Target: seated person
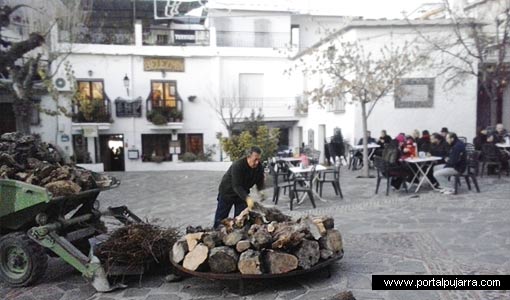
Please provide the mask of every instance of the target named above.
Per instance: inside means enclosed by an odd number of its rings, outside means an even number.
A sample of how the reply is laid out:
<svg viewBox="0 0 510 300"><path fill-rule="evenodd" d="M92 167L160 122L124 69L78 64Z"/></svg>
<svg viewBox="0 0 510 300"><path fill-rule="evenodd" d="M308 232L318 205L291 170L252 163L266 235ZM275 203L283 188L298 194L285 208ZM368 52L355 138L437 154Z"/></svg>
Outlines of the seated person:
<svg viewBox="0 0 510 300"><path fill-rule="evenodd" d="M375 139L371 137L371 132L369 131L367 131L368 143L366 144L375 144L376 142L376 140ZM363 138L362 138L358 141L358 145L363 145Z"/></svg>
<svg viewBox="0 0 510 300"><path fill-rule="evenodd" d="M466 148L464 143L458 139L457 135L452 132L448 132L446 140L451 146L448 157L445 164L441 164L434 167L434 171L433 175L439 183L440 191L445 194L451 194L455 191L450 188L445 188L448 184L448 177L464 173L466 169L467 164L466 159ZM452 184L454 184L456 180L451 180Z"/></svg>
<svg viewBox="0 0 510 300"><path fill-rule="evenodd" d="M496 133L495 139L496 137L496 143L506 143L506 138L508 135L507 130L505 129L503 124L500 123L496 125L496 130L495 135Z"/></svg>
<svg viewBox="0 0 510 300"><path fill-rule="evenodd" d="M422 132L422 136L418 141L417 139L418 152L430 152L430 134L428 130L423 130Z"/></svg>
<svg viewBox="0 0 510 300"><path fill-rule="evenodd" d="M402 148L402 155L401 160L404 160L408 158L416 157L416 149L415 142L412 136L407 136L406 139L406 141Z"/></svg>
<svg viewBox="0 0 510 300"><path fill-rule="evenodd" d="M396 172L402 175L402 177L408 177L412 176L412 175L406 165L401 162L402 151L400 151L399 142L398 140L394 140L387 144L383 151L382 158L384 161L388 163L388 168L394 173ZM395 189L399 190L403 182L403 178L399 177L392 179L391 184ZM383 174L386 176L388 174Z"/></svg>
<svg viewBox="0 0 510 300"><path fill-rule="evenodd" d="M487 130L482 128L478 128L476 137L473 140L473 144L475 148L475 150L480 151L482 150L482 146L487 143Z"/></svg>
<svg viewBox="0 0 510 300"><path fill-rule="evenodd" d="M440 157L444 158L447 157L449 152L449 148L448 144L441 134L437 133L433 133L431 137L430 155ZM445 161L441 161L442 164Z"/></svg>
<svg viewBox="0 0 510 300"><path fill-rule="evenodd" d="M501 163L501 169L505 171L509 169L509 155L507 151L503 150L496 146L498 142L497 132L494 132L494 133L488 136L486 145L488 145L493 148L491 152L497 153L499 160ZM488 166L488 173L490 174L494 174L494 165L490 165L492 166Z"/></svg>
<svg viewBox="0 0 510 300"><path fill-rule="evenodd" d="M375 155L378 156L382 156L383 149L384 149L386 145L390 143L392 141L391 137L387 134L386 130L382 130L378 142L377 140L377 144L381 147L375 150Z"/></svg>

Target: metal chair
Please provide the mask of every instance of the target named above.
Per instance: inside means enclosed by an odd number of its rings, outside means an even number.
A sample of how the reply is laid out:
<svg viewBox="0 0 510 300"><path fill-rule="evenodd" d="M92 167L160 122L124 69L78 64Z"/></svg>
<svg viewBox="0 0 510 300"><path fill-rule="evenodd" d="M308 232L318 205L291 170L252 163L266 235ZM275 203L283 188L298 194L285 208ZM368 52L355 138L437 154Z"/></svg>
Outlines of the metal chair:
<svg viewBox="0 0 510 300"><path fill-rule="evenodd" d="M467 162L466 171L462 174L453 175L455 179L454 190L454 194L458 194L458 187L461 186L461 178L463 177L469 190L471 190L471 186L470 181L472 181L478 193L480 192L479 186L476 177L478 173L479 168L479 164L480 152L476 151L471 154L467 154Z"/></svg>
<svg viewBox="0 0 510 300"><path fill-rule="evenodd" d="M485 144L483 145L482 146L482 156L481 163L482 161L481 173L481 177L483 177L483 174L485 170L486 165L487 167L487 173L488 171L488 167L491 166L495 166L497 170L498 174L498 178L501 178L501 174L502 164L500 159L500 155L501 155L498 148L494 145L490 144Z"/></svg>
<svg viewBox="0 0 510 300"><path fill-rule="evenodd" d="M279 174L275 169L273 165L269 169L271 176L272 174L273 180L273 197L272 201L277 205L278 203L280 192L283 187L284 190L287 188L291 189L294 185L294 184L291 179L290 181L290 176L283 174ZM291 199L293 195L289 191L289 197L291 197Z"/></svg>
<svg viewBox="0 0 510 300"><path fill-rule="evenodd" d="M316 206L313 195L313 181L316 175L316 165L313 165L311 171L304 176L295 176L293 182L293 192L295 197L291 197L290 204L290 210L294 209L293 208L293 200L298 198L299 192L303 192L307 194L311 201L313 208L316 208Z"/></svg>
<svg viewBox="0 0 510 300"><path fill-rule="evenodd" d="M319 189L319 193L320 197L322 197L323 185L325 183L331 183L334 189L336 195L343 199L343 196L340 184L340 173L341 165L338 161L337 167L336 165L333 169L331 169L321 172L317 181L317 188Z"/></svg>
<svg viewBox="0 0 510 300"><path fill-rule="evenodd" d="M391 180L395 178L399 178L403 179L403 183L404 187L407 194L408 192L406 181L408 174L399 167L391 167L388 162L384 161L381 157L375 156L374 159L374 165L377 171L377 178L375 194L377 194L379 189L380 183L383 178L386 178L387 182L386 196L388 196L390 187Z"/></svg>

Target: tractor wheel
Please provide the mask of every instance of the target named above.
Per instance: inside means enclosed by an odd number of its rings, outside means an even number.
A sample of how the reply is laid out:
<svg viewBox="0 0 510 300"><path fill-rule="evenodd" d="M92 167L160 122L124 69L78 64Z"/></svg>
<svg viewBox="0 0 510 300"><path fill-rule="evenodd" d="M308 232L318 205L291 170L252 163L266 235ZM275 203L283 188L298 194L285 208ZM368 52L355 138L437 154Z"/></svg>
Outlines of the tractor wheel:
<svg viewBox="0 0 510 300"><path fill-rule="evenodd" d="M38 280L46 271L48 258L44 248L33 241L23 232L15 232L3 236L0 240L0 279L9 285L15 287L27 286Z"/></svg>

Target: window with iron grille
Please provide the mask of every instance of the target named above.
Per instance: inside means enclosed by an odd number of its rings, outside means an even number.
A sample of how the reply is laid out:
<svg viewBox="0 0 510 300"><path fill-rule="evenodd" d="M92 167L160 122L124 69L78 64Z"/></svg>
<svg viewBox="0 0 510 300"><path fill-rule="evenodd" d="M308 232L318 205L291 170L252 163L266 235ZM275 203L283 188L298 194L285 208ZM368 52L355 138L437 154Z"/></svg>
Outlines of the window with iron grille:
<svg viewBox="0 0 510 300"><path fill-rule="evenodd" d="M115 100L115 104L116 116L119 117L141 117L142 113L142 99L140 98L136 100L132 101L130 101L119 98Z"/></svg>

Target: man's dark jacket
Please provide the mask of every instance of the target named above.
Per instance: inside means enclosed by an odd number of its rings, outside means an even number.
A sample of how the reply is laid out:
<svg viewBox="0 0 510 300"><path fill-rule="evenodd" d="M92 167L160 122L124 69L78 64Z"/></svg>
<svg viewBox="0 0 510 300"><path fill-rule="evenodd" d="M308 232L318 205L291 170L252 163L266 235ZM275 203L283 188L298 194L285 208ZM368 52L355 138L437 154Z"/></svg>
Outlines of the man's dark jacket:
<svg viewBox="0 0 510 300"><path fill-rule="evenodd" d="M240 200L244 201L248 195L251 187L256 184L259 190L263 190L264 180L264 168L260 163L256 168L252 168L248 165L246 156L234 162L224 175L219 187L219 193L224 199L231 200Z"/></svg>
<svg viewBox="0 0 510 300"><path fill-rule="evenodd" d="M462 141L458 140L457 140L453 146L451 147L448 160L446 163L445 167L454 168L457 172L462 173L466 170L466 149L465 145Z"/></svg>

